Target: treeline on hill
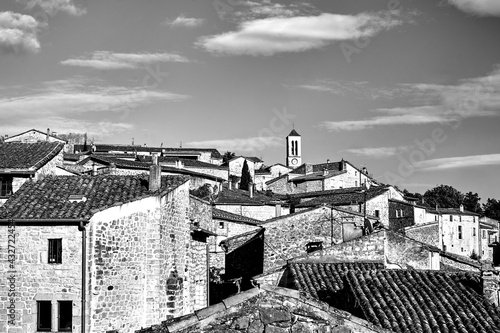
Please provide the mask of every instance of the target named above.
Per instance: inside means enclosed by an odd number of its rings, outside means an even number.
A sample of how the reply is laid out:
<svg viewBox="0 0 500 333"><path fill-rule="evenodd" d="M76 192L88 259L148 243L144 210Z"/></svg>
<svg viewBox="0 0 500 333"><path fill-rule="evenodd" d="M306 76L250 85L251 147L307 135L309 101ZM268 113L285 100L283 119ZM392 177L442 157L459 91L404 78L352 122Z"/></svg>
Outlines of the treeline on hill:
<svg viewBox="0 0 500 333"><path fill-rule="evenodd" d="M464 194L451 186L447 185L440 185L426 191L423 195L419 193L412 193L405 189L402 191L406 196L416 198L423 204L430 207L439 207L444 208L459 207L462 203L465 210L483 215L484 216L498 220L500 220L500 200L492 198L488 198L486 202L481 205L481 199L478 194L470 191Z"/></svg>

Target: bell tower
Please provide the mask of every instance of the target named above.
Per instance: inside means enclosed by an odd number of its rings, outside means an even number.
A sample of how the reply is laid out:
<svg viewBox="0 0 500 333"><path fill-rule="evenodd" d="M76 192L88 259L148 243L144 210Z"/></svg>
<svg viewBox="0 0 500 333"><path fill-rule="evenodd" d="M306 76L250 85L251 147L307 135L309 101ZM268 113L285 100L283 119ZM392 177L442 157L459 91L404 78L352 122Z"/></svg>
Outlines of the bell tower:
<svg viewBox="0 0 500 333"><path fill-rule="evenodd" d="M293 168L300 166L302 164L301 155L302 151L301 144L301 136L293 129L290 133L286 138L287 156L286 166Z"/></svg>

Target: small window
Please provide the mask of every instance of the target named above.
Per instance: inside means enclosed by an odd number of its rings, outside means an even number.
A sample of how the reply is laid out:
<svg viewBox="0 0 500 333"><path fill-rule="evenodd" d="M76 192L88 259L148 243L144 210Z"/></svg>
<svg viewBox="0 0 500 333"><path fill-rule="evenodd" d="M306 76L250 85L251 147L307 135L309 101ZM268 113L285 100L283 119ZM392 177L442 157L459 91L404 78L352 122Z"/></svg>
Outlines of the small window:
<svg viewBox="0 0 500 333"><path fill-rule="evenodd" d="M355 181L355 187L358 187L358 183L359 182Z"/></svg>
<svg viewBox="0 0 500 333"><path fill-rule="evenodd" d="M44 332L49 332L51 331L52 321L51 323L52 316L51 305L51 301L37 301L37 331Z"/></svg>
<svg viewBox="0 0 500 333"><path fill-rule="evenodd" d="M49 239L48 259L48 263L55 264L61 264L62 262L62 239Z"/></svg>
<svg viewBox="0 0 500 333"><path fill-rule="evenodd" d="M378 217L376 218L380 217L380 211L379 210L375 210L375 217Z"/></svg>
<svg viewBox="0 0 500 333"><path fill-rule="evenodd" d="M219 229L224 229L225 225L224 227L224 222L219 222Z"/></svg>
<svg viewBox="0 0 500 333"><path fill-rule="evenodd" d="M396 218L400 217L399 216L399 210L396 209L395 214L396 212Z"/></svg>
<svg viewBox="0 0 500 333"><path fill-rule="evenodd" d="M6 197L12 194L12 186L13 178L11 177L5 176L1 176L0 179L0 197Z"/></svg>
<svg viewBox="0 0 500 333"><path fill-rule="evenodd" d="M463 246L461 249L461 252L464 252Z"/></svg>
<svg viewBox="0 0 500 333"><path fill-rule="evenodd" d="M400 217L403 217L404 216L403 211L401 208L400 213Z"/></svg>
<svg viewBox="0 0 500 333"><path fill-rule="evenodd" d="M462 239L462 226L458 226L458 239Z"/></svg>
<svg viewBox="0 0 500 333"><path fill-rule="evenodd" d="M450 221L453 221L453 215L450 215L449 218Z"/></svg>
<svg viewBox="0 0 500 333"><path fill-rule="evenodd" d="M72 310L73 306L72 301L58 301L59 311L59 321L58 325L60 333L61 332L68 332L72 331Z"/></svg>
<svg viewBox="0 0 500 333"><path fill-rule="evenodd" d="M439 216L435 215L435 221L438 221L438 217Z"/></svg>
<svg viewBox="0 0 500 333"><path fill-rule="evenodd" d="M355 176L357 176L357 171L355 171Z"/></svg>
<svg viewBox="0 0 500 333"><path fill-rule="evenodd" d="M472 236L476 236L476 229L477 228L473 227L473 232Z"/></svg>
<svg viewBox="0 0 500 333"><path fill-rule="evenodd" d="M484 230L481 231L482 235L482 239L486 239L486 231Z"/></svg>
<svg viewBox="0 0 500 333"><path fill-rule="evenodd" d="M459 222L462 222L462 216L460 214L459 218Z"/></svg>

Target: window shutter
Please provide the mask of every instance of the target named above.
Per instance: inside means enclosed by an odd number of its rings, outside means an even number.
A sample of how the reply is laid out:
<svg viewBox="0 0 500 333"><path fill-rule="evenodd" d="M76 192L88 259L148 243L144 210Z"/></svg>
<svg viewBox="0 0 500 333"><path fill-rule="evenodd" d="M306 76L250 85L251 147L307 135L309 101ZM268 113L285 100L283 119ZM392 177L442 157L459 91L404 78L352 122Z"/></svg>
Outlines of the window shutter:
<svg viewBox="0 0 500 333"><path fill-rule="evenodd" d="M62 263L62 239L58 239L56 242L57 250L57 255L56 262L58 263Z"/></svg>
<svg viewBox="0 0 500 333"><path fill-rule="evenodd" d="M49 238L48 242L49 246L48 247L48 259L49 263L55 262L54 261L53 244L53 240L50 240Z"/></svg>

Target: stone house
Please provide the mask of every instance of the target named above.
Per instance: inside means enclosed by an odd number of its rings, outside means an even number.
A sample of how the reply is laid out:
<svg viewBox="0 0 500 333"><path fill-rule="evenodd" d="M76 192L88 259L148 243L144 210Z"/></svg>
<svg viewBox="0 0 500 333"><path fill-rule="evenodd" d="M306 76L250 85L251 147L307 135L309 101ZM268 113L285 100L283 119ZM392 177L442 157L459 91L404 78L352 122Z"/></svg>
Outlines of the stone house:
<svg viewBox="0 0 500 333"><path fill-rule="evenodd" d="M34 143L25 143L18 141L0 143L0 205L13 193L14 193L21 187L23 183L30 179L35 180L39 180L49 175L57 174L60 171L56 168L63 165L63 153L64 143L60 142L52 142L42 141Z"/></svg>
<svg viewBox="0 0 500 333"><path fill-rule="evenodd" d="M228 167L196 160L190 159L181 158L164 156L159 156L158 159L160 165L163 166L184 169L195 172L208 175L215 176L222 179L226 182L229 178L229 174ZM138 156L137 161L151 163L152 160L152 156Z"/></svg>
<svg viewBox="0 0 500 333"><path fill-rule="evenodd" d="M210 238L210 267L216 268L218 270L223 274L225 273L225 251L220 247L221 242L228 238L238 235L244 234L248 232L255 231L262 229L260 225L263 222L258 220L221 210L214 207L212 210L212 219L213 225L212 229L216 236Z"/></svg>
<svg viewBox="0 0 500 333"><path fill-rule="evenodd" d="M30 129L30 130L11 136L7 136L4 138L4 142L14 142L31 143L35 143L44 141L62 143L66 144L66 141L56 136L48 129L45 133L36 129Z"/></svg>
<svg viewBox="0 0 500 333"><path fill-rule="evenodd" d="M264 166L257 170L255 170L255 176L254 181L257 190L263 191L267 190L266 182L279 177L288 173L294 169L284 165L280 163L275 164L264 168Z"/></svg>
<svg viewBox="0 0 500 333"><path fill-rule="evenodd" d="M360 170L349 162L342 159L340 162L330 162L318 164L303 164L288 173L268 181L265 184L267 189L271 189L274 193L283 194L290 194L348 188L361 186L367 180L375 185L379 184L369 176L366 169Z"/></svg>
<svg viewBox="0 0 500 333"><path fill-rule="evenodd" d="M228 186L224 185L221 191L219 191L213 201L216 208L224 211L262 221L275 217L288 214L290 213L290 207L283 198L277 196L269 195L253 190L253 187L248 191L243 190L231 187L231 182Z"/></svg>
<svg viewBox="0 0 500 333"><path fill-rule="evenodd" d="M441 227L443 250L452 253L465 256L471 256L474 252L478 257L481 252L480 239L479 216L480 215L472 212L464 211L462 204L459 208L439 208Z"/></svg>
<svg viewBox="0 0 500 333"><path fill-rule="evenodd" d="M382 224L388 228L390 227L389 210L389 199L395 199L400 201L404 200L402 193L391 186L375 186L366 191L362 187L322 191L291 195L289 197L301 202L294 206L298 210L319 206L325 204L358 212L364 213L366 205L366 214L377 217Z"/></svg>
<svg viewBox="0 0 500 333"><path fill-rule="evenodd" d="M479 220L480 224L479 227L480 237L481 249L479 254L483 260L493 260L493 247L490 245L498 242L499 237L499 221L486 217L480 217Z"/></svg>
<svg viewBox="0 0 500 333"><path fill-rule="evenodd" d="M302 332L306 333L319 332L325 332L382 333L393 332L377 326L350 313L333 308L322 302L296 290L267 285L260 286L225 299L221 302L200 310L191 315L180 318L162 322L154 326L137 331L136 333L160 333L167 332L176 333L199 332L239 332L244 333L267 332Z"/></svg>
<svg viewBox="0 0 500 333"><path fill-rule="evenodd" d="M418 205L414 202L408 202L400 200L394 199L389 199L389 228L393 230L397 230L414 225L420 225L426 223L426 207Z"/></svg>
<svg viewBox="0 0 500 333"><path fill-rule="evenodd" d="M362 236L364 223L362 214L333 207L322 206L324 207L316 207L265 221L260 224L261 230L252 230L246 233L230 237L220 243L226 254L225 271L227 279L243 278L243 288L247 285L252 276L266 273L284 265L288 259L320 249L324 246L341 243Z"/></svg>
<svg viewBox="0 0 500 333"><path fill-rule="evenodd" d="M263 165L263 161L256 157L237 156L233 158L224 164L228 166L229 172L229 176L232 176L236 178L241 178L243 166L246 160L248 167L251 178L255 183L255 171L260 169Z"/></svg>
<svg viewBox="0 0 500 333"><path fill-rule="evenodd" d="M80 331L82 325L87 333L113 331L126 333L167 319L184 315L207 306L208 255L207 238L212 234L202 226L211 226L211 213L201 218L197 212L207 210L202 203L192 204L189 194L189 178L181 176L160 176L160 169L153 166L149 175L120 176L116 175L47 177L37 182L26 182L0 209L0 228L5 236L11 231L15 236L15 253L11 260L0 260L0 290L12 289L13 294L10 300L6 297L0 299L0 317L12 319L11 323L0 320L0 331L32 332L39 331ZM0 239L1 257L7 259L7 236Z"/></svg>

